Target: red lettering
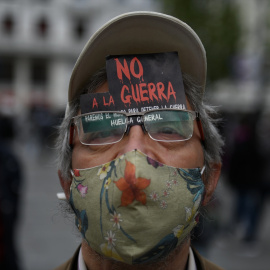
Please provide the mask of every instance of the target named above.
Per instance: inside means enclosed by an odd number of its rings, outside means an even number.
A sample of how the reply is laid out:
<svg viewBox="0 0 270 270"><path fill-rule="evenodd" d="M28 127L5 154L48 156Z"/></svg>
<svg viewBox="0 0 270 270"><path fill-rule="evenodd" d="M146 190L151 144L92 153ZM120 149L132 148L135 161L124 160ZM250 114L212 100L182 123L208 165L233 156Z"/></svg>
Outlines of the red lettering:
<svg viewBox="0 0 270 270"><path fill-rule="evenodd" d="M131 60L130 65L130 70L133 76L136 78L141 79L139 78L143 77L143 67L141 63L137 57L135 57ZM138 73L135 72L135 67L134 69L135 63L136 62L138 66Z"/></svg>
<svg viewBox="0 0 270 270"><path fill-rule="evenodd" d="M92 110L95 106L98 108L98 104L96 100L96 98L93 98Z"/></svg>
<svg viewBox="0 0 270 270"><path fill-rule="evenodd" d="M130 77L130 73L128 67L127 62L124 58L124 66L121 64L118 58L113 59L116 61L116 66L118 79L123 83L123 78L122 73L126 74L125 75L129 80L129 82L131 78Z"/></svg>
<svg viewBox="0 0 270 270"><path fill-rule="evenodd" d="M106 103L105 96L103 96L103 105L105 106L109 106L109 103Z"/></svg>
<svg viewBox="0 0 270 270"><path fill-rule="evenodd" d="M162 82L158 82L157 84L158 96L161 101L164 97L165 100L167 100L167 98L165 94L164 93L165 88L163 83Z"/></svg>
<svg viewBox="0 0 270 270"><path fill-rule="evenodd" d="M149 97L145 96L144 95L144 94L148 94L148 90L144 89L142 89L146 87L146 83L142 83L138 86L140 86L140 94L142 103L144 101L150 102L149 101Z"/></svg>
<svg viewBox="0 0 270 270"><path fill-rule="evenodd" d="M134 85L131 85L132 93L132 97L135 102L136 100L136 103L140 102L140 98L139 91L137 83L135 89L136 87L136 93L135 95Z"/></svg>
<svg viewBox="0 0 270 270"><path fill-rule="evenodd" d="M110 106L111 104L115 105L114 101L112 96L110 94L109 105Z"/></svg>
<svg viewBox="0 0 270 270"><path fill-rule="evenodd" d="M114 106L114 101L112 96L110 94L109 101L110 102L106 103L105 96L103 96L103 105L106 106L111 106L112 103Z"/></svg>
<svg viewBox="0 0 270 270"><path fill-rule="evenodd" d="M132 95L126 95L126 97L124 92L127 90L129 93L129 88L125 85L124 85L121 90L121 98L122 102L126 104L127 103L131 104L130 103L132 102L130 101L132 97L130 96Z"/></svg>
<svg viewBox="0 0 270 270"><path fill-rule="evenodd" d="M168 87L168 92L167 97L168 95L167 100L169 101L171 95L173 95L173 96L176 101L176 95L172 85L170 81L169 80Z"/></svg>
<svg viewBox="0 0 270 270"><path fill-rule="evenodd" d="M161 101L165 99L167 102L170 100L171 96L176 100L176 93L174 90L171 82L168 82L168 89L165 89L165 87L164 83L160 82L159 82L155 85L154 83L150 83L131 84L130 87L126 85L123 86L121 92L121 99L123 103L127 103L131 104L131 100L133 100L137 103L143 102L156 101ZM110 97L111 101L110 99L109 105L114 104L112 97ZM167 90L167 94L166 92L165 90Z"/></svg>
<svg viewBox="0 0 270 270"><path fill-rule="evenodd" d="M158 98L155 93L156 89L155 84L153 83L148 83L148 87L149 97L152 102L154 97L157 101L159 101Z"/></svg>

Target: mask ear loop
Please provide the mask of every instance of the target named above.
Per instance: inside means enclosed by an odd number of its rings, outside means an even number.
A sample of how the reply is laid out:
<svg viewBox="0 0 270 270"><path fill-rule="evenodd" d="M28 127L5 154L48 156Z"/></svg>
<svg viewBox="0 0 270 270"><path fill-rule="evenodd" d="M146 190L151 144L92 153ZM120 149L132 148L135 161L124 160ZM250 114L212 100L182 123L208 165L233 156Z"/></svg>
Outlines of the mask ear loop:
<svg viewBox="0 0 270 270"><path fill-rule="evenodd" d="M73 178L75 178L75 177L74 173L72 169L70 169L70 172Z"/></svg>
<svg viewBox="0 0 270 270"><path fill-rule="evenodd" d="M74 180L75 176L74 172L71 168L70 171L72 178L72 182ZM70 188L70 194L71 192L71 184L70 186L69 190Z"/></svg>
<svg viewBox="0 0 270 270"><path fill-rule="evenodd" d="M203 168L202 168L200 173L201 173L202 176L205 170L206 166L204 164Z"/></svg>
<svg viewBox="0 0 270 270"><path fill-rule="evenodd" d="M66 196L64 192L58 192L56 195L59 200L67 201L65 200L67 200ZM70 174L71 172L72 177L76 177L75 176L72 169L70 169ZM70 189L71 191L71 187L70 185Z"/></svg>

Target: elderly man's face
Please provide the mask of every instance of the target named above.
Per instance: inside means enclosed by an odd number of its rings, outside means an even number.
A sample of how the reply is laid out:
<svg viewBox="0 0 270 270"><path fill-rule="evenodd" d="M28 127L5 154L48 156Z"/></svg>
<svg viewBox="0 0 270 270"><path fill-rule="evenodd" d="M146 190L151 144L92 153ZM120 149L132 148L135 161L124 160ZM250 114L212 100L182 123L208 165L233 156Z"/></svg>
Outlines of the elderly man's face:
<svg viewBox="0 0 270 270"><path fill-rule="evenodd" d="M90 146L81 144L77 134L75 134L74 141L74 146L72 156L72 169L82 169L92 167L103 164L116 158L123 154L135 149L137 149L156 160L167 165L183 168L190 168L203 167L204 161L203 151L200 139L200 134L196 124L194 121L194 132L192 138L186 141L178 142L160 142L152 140L146 132L145 134L140 126L133 126L130 130L129 134L123 138L120 142L114 144L101 146ZM108 92L108 84L104 83L96 92ZM187 102L188 109L191 110L190 104Z"/></svg>
<svg viewBox="0 0 270 270"><path fill-rule="evenodd" d="M178 142L162 142L152 140L147 133L144 133L141 126L135 126L131 127L129 134L124 136L120 142L109 145L97 146L83 145L79 140L77 132L74 134L72 158L72 169L82 169L94 167L108 162L132 150L137 149L152 158L167 165L180 168L202 168L204 165L204 157L200 134L198 127L194 120L194 130L193 135L189 140ZM212 196L219 178L221 164L211 164L211 173L205 184L205 193L202 203L207 204ZM189 244L187 240L177 252L172 263L176 263L177 269L181 269L179 264L183 263L182 267L184 267L186 261L181 258L188 258ZM94 262L91 260L95 257L93 251L84 241L82 247L84 258L89 265ZM59 176L61 184L65 192L67 199L69 199L70 193L70 185L73 179L64 179L59 171ZM104 83L96 92L104 92L108 91L108 84ZM192 110L190 105L187 101L187 109ZM124 267L124 269L130 269L125 267Z"/></svg>

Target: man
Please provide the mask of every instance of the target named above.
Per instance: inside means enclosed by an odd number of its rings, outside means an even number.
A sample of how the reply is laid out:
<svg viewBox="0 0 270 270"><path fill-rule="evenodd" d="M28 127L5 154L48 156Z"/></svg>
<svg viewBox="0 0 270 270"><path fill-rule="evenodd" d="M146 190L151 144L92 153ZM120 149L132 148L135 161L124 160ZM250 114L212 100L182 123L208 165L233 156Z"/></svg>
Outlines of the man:
<svg viewBox="0 0 270 270"><path fill-rule="evenodd" d="M199 38L191 28L180 20L163 14L151 12L132 12L117 17L107 23L91 37L78 59L72 74L69 87L69 100L65 117L60 128L58 144L59 162L58 175L66 197L75 213L76 219L75 223L82 235L82 243L71 260L57 269L135 269L221 269L204 259L190 246L190 233L199 220L200 208L209 202L217 184L221 168L220 159L222 140L210 117L214 113L213 109L202 102L206 78L206 60L204 48Z"/></svg>
<svg viewBox="0 0 270 270"><path fill-rule="evenodd" d="M16 270L20 269L19 256L16 247L16 239L15 235L16 227L20 213L19 212L20 193L23 179L22 167L20 161L12 149L12 140L14 139L15 131L12 118L0 113L0 183L1 187L0 192L0 269L7 269Z"/></svg>

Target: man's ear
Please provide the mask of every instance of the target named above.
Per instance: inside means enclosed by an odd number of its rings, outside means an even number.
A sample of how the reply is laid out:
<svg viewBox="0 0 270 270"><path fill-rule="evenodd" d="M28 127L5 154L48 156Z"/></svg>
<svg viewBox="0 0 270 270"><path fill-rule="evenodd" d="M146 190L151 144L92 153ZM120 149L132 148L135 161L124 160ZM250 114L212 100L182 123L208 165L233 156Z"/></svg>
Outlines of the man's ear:
<svg viewBox="0 0 270 270"><path fill-rule="evenodd" d="M60 183L65 194L67 200L69 200L70 194L70 186L72 181L71 177L70 179L64 179L60 170L58 170L58 175L60 182Z"/></svg>
<svg viewBox="0 0 270 270"><path fill-rule="evenodd" d="M207 205L210 201L216 188L220 176L221 168L221 163L212 163L210 166L210 174L209 179L206 180L205 185L205 195L202 204L203 206Z"/></svg>

